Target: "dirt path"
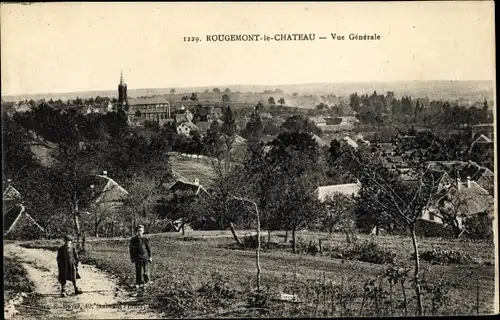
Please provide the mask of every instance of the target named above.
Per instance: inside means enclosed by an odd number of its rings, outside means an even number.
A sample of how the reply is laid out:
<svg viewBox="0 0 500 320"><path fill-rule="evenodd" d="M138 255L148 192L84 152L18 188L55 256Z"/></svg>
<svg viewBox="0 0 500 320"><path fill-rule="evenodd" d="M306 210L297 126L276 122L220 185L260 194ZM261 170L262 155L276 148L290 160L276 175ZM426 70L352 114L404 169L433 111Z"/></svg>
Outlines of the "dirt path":
<svg viewBox="0 0 500 320"><path fill-rule="evenodd" d="M15 244L5 244L4 249L4 256L18 257L22 262L36 288L36 294L40 299L39 305L34 308L20 306L15 308L20 312L18 318L49 318L96 319L157 319L163 317L151 311L147 306L134 304L135 300L130 294L119 287L117 279L113 279L110 275L92 266L83 264L79 266L79 273L82 279L76 284L84 293L75 297L72 284L65 284L68 296L63 298L59 296L60 288L57 278L57 270L56 253L47 250L23 248Z"/></svg>

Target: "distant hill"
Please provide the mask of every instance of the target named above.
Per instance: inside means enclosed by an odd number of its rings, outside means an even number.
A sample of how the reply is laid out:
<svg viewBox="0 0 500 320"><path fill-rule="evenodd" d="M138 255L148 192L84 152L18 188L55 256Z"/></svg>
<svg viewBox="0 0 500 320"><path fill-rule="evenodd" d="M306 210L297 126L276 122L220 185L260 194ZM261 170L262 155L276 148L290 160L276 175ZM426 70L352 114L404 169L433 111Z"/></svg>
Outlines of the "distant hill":
<svg viewBox="0 0 500 320"><path fill-rule="evenodd" d="M228 87L232 92L251 93L261 93L265 90L282 90L283 94L274 94L274 96L290 96L294 93L301 95L321 95L332 94L346 97L355 92L359 94L372 93L376 90L378 94L390 91L394 91L396 96L409 95L413 97L428 97L432 99L479 101L485 100L494 101L494 82L490 81L401 81L399 82L373 82L329 83L318 83L283 85L227 85L204 87L193 87L175 88L177 94L196 92L202 93L207 89L210 93L214 87L218 87L222 92ZM109 90L62 93L32 94L28 95L2 96L2 101L18 101L26 99L38 100L43 99L66 100L78 97L87 98L99 96L104 97L117 97L117 89ZM128 93L130 97L162 95L170 95L171 88L151 88L139 89L129 88Z"/></svg>

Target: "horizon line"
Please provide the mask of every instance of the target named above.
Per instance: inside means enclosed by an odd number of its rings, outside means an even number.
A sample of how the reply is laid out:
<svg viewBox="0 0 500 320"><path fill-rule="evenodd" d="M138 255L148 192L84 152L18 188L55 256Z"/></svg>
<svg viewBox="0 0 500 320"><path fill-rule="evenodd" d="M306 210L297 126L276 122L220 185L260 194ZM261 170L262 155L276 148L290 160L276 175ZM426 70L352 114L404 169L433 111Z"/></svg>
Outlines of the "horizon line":
<svg viewBox="0 0 500 320"><path fill-rule="evenodd" d="M308 82L300 83L278 84L224 84L204 85L176 86L150 87L128 88L132 90L147 90L170 89L206 88L234 87L237 86L252 86L256 87L263 86L283 86L316 85L327 85L350 84L359 84L374 83L378 84L389 83L422 82L491 82L494 84L496 80L494 79L487 80L483 79L477 80L451 80L438 79L436 80L390 80L386 81L382 80L362 81L355 80L328 82ZM1 97L36 95L54 95L73 94L103 91L112 91L116 90L115 88L111 89L94 89L59 92L50 92L28 93L1 94Z"/></svg>

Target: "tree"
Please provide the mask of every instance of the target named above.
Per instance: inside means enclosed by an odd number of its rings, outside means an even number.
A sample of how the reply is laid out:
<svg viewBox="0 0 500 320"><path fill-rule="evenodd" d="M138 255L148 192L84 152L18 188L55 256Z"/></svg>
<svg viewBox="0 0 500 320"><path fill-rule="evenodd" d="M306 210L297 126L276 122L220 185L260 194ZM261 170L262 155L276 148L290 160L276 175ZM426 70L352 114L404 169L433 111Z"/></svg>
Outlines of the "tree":
<svg viewBox="0 0 500 320"><path fill-rule="evenodd" d="M242 133L241 133L244 138L251 140L259 140L263 133L263 124L258 112L253 112L249 120L246 124L246 126Z"/></svg>
<svg viewBox="0 0 500 320"><path fill-rule="evenodd" d="M394 224L403 224L410 230L414 252L414 281L417 300L417 309L420 316L423 312L419 274L420 270L419 252L415 229L417 222L430 207L438 189L437 179L431 173L421 152L417 151L406 157L409 169L408 175L410 179L403 179L399 172L388 170L382 161L383 157L379 151L371 154L351 150L351 161L356 164L356 174L362 185L361 190L368 203L372 203L374 207L379 208L374 214L383 214L389 217Z"/></svg>
<svg viewBox="0 0 500 320"><path fill-rule="evenodd" d="M336 229L334 228L342 230L346 234L346 238L348 242L351 240L352 234L354 232L355 210L355 200L353 197L345 195L341 193L335 193L327 198L324 204L326 209L326 213L323 218L323 225L330 234Z"/></svg>
<svg viewBox="0 0 500 320"><path fill-rule="evenodd" d="M226 88L224 91L224 93L228 94L232 92L231 91L229 88Z"/></svg>
<svg viewBox="0 0 500 320"><path fill-rule="evenodd" d="M489 122L489 108L487 100L485 99L483 104L482 113L482 122Z"/></svg>
<svg viewBox="0 0 500 320"><path fill-rule="evenodd" d="M326 104L322 102L316 106L316 109L319 110L323 110L328 108L328 104L327 106Z"/></svg>
<svg viewBox="0 0 500 320"><path fill-rule="evenodd" d="M274 97L269 97L268 102L268 104L273 105L277 104L276 103Z"/></svg>
<svg viewBox="0 0 500 320"><path fill-rule="evenodd" d="M219 88L214 88L212 91L215 93L220 93L221 92Z"/></svg>
<svg viewBox="0 0 500 320"><path fill-rule="evenodd" d="M279 102L282 107L285 103L285 99L284 98L280 98L278 101L278 104Z"/></svg>
<svg viewBox="0 0 500 320"><path fill-rule="evenodd" d="M181 101L188 101L189 100L189 96L185 95L181 98Z"/></svg>
<svg viewBox="0 0 500 320"><path fill-rule="evenodd" d="M124 212L121 212L121 216L117 217L116 218L129 223L131 235L135 233L135 229L138 224L144 224L149 231L158 217L157 205L163 194L163 180L160 181L152 177L137 174L127 182L127 190L129 194L123 201L123 208Z"/></svg>
<svg viewBox="0 0 500 320"><path fill-rule="evenodd" d="M302 227L313 221L321 210L321 204L313 193L319 184L322 178L322 173L316 169L319 163L319 152L317 143L308 133L302 132L282 132L269 145L270 149L268 152L269 161L270 165L276 168L280 178L275 180L280 182L281 198L279 211L286 213L282 220L286 222L286 230L291 230L294 244L293 250L296 252L296 242L295 233L297 229Z"/></svg>
<svg viewBox="0 0 500 320"><path fill-rule="evenodd" d="M287 118L283 124L281 126L282 129L286 131L302 131L314 133L314 134L319 135L321 134L321 129L317 127L314 123L312 123L302 115L294 115L292 116Z"/></svg>
<svg viewBox="0 0 500 320"><path fill-rule="evenodd" d="M14 181L30 172L32 168L38 167L38 162L29 147L30 143L33 145L34 143L30 137L29 131L18 123L7 114L2 114L2 143L3 149L2 166L3 176L12 179Z"/></svg>
<svg viewBox="0 0 500 320"><path fill-rule="evenodd" d="M171 94L175 94L176 91L173 87L170 91Z"/></svg>
<svg viewBox="0 0 500 320"><path fill-rule="evenodd" d="M194 101L192 102L196 102L198 101L198 97L197 93L194 93L194 91L191 95L190 100Z"/></svg>
<svg viewBox="0 0 500 320"><path fill-rule="evenodd" d="M227 104L231 102L231 96L229 94L225 93L222 96L222 102L225 104Z"/></svg>
<svg viewBox="0 0 500 320"><path fill-rule="evenodd" d="M221 154L223 150L222 142L220 138L221 134L221 130L220 126L216 120L213 120L208 128L207 132L203 138L203 143L205 154L209 156L214 156L218 158Z"/></svg>
<svg viewBox="0 0 500 320"><path fill-rule="evenodd" d="M228 107L224 109L222 120L223 122L221 130L221 132L227 136L233 136L236 132L236 120L230 107L229 105Z"/></svg>

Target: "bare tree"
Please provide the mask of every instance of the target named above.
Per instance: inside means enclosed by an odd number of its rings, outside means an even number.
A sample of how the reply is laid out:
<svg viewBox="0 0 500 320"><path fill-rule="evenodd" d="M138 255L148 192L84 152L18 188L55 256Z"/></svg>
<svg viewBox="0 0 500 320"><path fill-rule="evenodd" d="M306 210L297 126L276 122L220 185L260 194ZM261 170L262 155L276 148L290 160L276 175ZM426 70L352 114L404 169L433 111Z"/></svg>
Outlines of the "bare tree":
<svg viewBox="0 0 500 320"><path fill-rule="evenodd" d="M420 270L419 252L416 234L416 224L433 203L438 189L438 181L425 163L423 154L415 152L406 159L410 170L406 174L408 178L404 179L398 171L392 171L385 167L383 159L380 153L376 152L370 155L357 152L351 150L350 159L357 164L357 173L362 186L362 190L364 195L391 218L394 223L403 223L409 230L412 241L414 253L414 280L417 303L417 311L420 316L423 312L419 274Z"/></svg>
<svg viewBox="0 0 500 320"><path fill-rule="evenodd" d="M233 199L244 202L251 205L247 206L247 210L255 215L256 219L257 244L256 253L256 262L257 272L256 279L257 289L260 290L261 278L260 254L261 246L261 236L260 215L258 206L256 202L252 200L246 198L235 196L230 194Z"/></svg>

